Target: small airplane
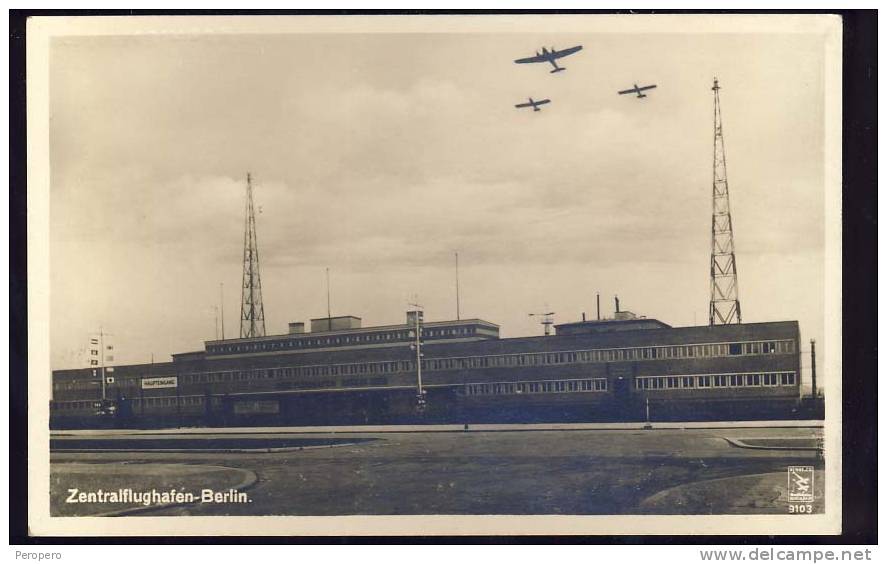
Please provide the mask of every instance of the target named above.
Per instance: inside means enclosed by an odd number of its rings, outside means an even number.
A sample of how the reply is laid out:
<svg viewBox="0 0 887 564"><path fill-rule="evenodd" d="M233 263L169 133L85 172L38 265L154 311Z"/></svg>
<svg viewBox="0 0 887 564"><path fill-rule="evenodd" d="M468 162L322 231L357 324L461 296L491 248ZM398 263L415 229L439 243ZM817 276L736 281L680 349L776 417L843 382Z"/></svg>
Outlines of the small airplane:
<svg viewBox="0 0 887 564"><path fill-rule="evenodd" d="M554 73L565 70L565 67L559 67L556 62L557 59L570 55L581 50L583 47L580 45L558 51L553 47L549 50L543 46L541 52L537 51L536 56L514 60L514 62L519 64L530 63L535 63L548 62L555 68L549 72Z"/></svg>
<svg viewBox="0 0 887 564"><path fill-rule="evenodd" d="M636 93L638 98L643 98L648 96L641 91L643 91L656 88L656 85L651 85L639 87L636 83L633 88L617 92L620 95Z"/></svg>
<svg viewBox="0 0 887 564"><path fill-rule="evenodd" d="M550 103L549 99L535 101L530 97L528 103L523 103L515 105L515 108L520 108L533 107L533 111L537 112L540 111L539 106Z"/></svg>

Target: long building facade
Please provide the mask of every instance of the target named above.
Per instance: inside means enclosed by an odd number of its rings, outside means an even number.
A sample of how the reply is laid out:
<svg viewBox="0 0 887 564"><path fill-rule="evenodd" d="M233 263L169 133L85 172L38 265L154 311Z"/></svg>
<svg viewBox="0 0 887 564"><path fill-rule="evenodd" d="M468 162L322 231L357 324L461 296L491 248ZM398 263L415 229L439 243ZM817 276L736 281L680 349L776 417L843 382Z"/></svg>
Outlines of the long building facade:
<svg viewBox="0 0 887 564"><path fill-rule="evenodd" d="M417 402L419 384L415 338L417 312L408 312L405 324L364 328L355 316L312 320L310 333L299 323L292 323L288 334L254 338L207 341L204 350L173 355L173 362L120 366L106 373L103 399L101 371L94 368L53 371L52 428L107 426L144 427L199 425L292 425L600 421L663 421L789 419L800 417L800 335L797 321L690 327L677 327L622 312L619 319L558 324L554 336L500 338L498 325L478 319L420 323L422 402Z"/></svg>

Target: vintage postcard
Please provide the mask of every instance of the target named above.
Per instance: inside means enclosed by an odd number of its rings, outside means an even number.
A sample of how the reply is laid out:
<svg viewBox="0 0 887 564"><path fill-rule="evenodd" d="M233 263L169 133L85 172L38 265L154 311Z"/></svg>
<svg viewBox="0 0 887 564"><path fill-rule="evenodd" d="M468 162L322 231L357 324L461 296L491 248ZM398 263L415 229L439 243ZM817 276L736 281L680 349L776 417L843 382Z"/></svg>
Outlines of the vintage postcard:
<svg viewBox="0 0 887 564"><path fill-rule="evenodd" d="M841 20L828 15L490 15L36 17L28 20L28 161L30 529L33 535L441 535L838 534L841 521Z"/></svg>

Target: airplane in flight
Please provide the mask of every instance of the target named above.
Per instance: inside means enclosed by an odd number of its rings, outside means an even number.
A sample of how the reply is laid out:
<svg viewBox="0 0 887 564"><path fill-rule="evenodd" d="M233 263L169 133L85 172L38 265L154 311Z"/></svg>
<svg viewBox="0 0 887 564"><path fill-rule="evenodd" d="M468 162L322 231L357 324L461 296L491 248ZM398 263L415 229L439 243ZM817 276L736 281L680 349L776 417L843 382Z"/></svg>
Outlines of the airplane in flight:
<svg viewBox="0 0 887 564"><path fill-rule="evenodd" d="M537 63L548 62L555 68L549 72L554 73L565 70L565 67L559 67L556 62L556 59L568 56L581 50L583 47L580 45L558 51L553 47L549 50L543 46L541 52L537 51L536 56L514 60L514 62L519 64L530 63Z"/></svg>
<svg viewBox="0 0 887 564"><path fill-rule="evenodd" d="M620 95L636 93L638 98L643 98L648 96L641 91L643 91L656 88L656 85L651 85L639 87L636 83L633 88L617 92Z"/></svg>
<svg viewBox="0 0 887 564"><path fill-rule="evenodd" d="M515 108L520 108L533 107L533 111L537 112L540 111L539 106L550 103L549 99L535 101L530 97L528 103L523 103L515 105Z"/></svg>

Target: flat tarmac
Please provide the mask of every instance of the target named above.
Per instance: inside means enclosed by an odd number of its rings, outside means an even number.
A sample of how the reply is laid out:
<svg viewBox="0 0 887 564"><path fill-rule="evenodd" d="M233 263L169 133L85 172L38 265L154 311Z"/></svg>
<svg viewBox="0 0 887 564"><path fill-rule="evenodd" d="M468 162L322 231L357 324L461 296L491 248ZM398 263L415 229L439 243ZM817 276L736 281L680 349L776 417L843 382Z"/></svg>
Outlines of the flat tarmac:
<svg viewBox="0 0 887 564"><path fill-rule="evenodd" d="M822 484L822 461L817 452L787 447L814 444L823 431L819 426L750 426L727 424L695 429L679 423L644 431L637 424L602 427L521 426L428 428L249 429L205 429L154 431L101 431L53 433L53 439L99 439L102 445L120 446L106 452L53 452L50 469L60 478L51 497L53 514L71 514L70 508L64 508L64 493L73 486L85 492L112 486L107 476L120 476L119 465L167 464L172 475L184 465L233 468L254 473L257 479L246 490L248 503L194 503L141 511L145 515L399 515L422 514L732 514L787 513L784 477L788 466L814 466L816 480ZM133 473L131 485L114 479L113 488L164 487L163 481L143 482ZM311 446L257 450L263 439L307 445ZM186 435L197 450L163 448ZM225 449L202 450L199 442L223 440ZM134 439L167 452L135 451ZM784 448L742 448L743 441ZM63 469L74 462L82 471L67 476ZM822 512L822 499L815 500L813 512ZM188 488L213 487L195 480ZM92 472L82 472L83 465L90 465ZM118 509L108 505L106 513ZM237 449L239 437L244 448Z"/></svg>

